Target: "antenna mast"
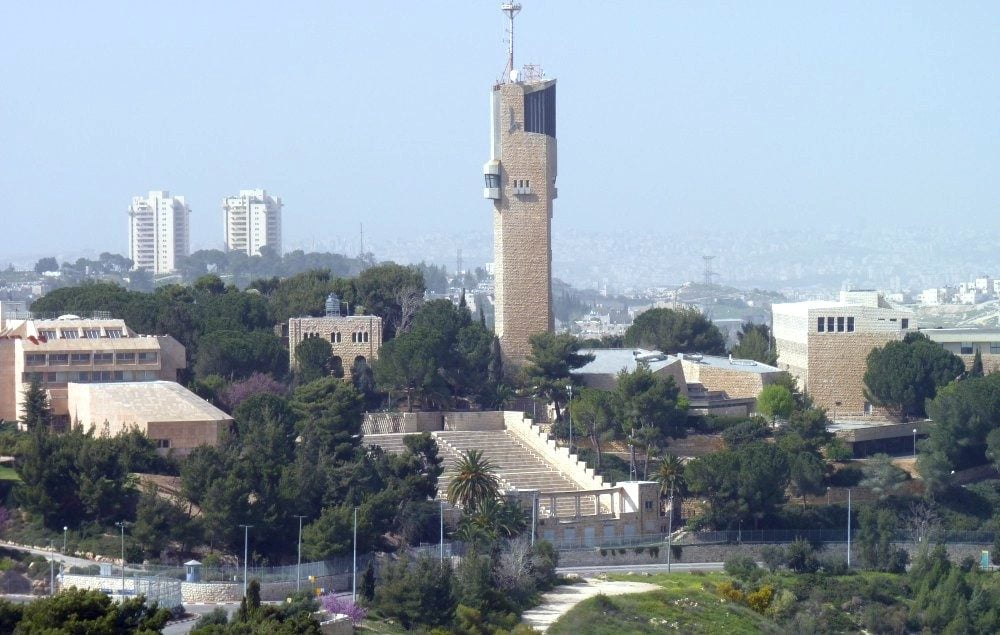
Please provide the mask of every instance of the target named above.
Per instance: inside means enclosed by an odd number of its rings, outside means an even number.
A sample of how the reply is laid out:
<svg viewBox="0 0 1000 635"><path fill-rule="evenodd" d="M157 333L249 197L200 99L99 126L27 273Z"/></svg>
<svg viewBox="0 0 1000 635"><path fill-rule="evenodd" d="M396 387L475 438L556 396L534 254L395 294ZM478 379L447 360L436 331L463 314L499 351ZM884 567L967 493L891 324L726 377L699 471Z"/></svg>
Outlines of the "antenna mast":
<svg viewBox="0 0 1000 635"><path fill-rule="evenodd" d="M508 44L508 58L502 81L504 82L513 81L512 74L514 70L514 18L521 10L521 3L502 3L501 10L508 15L509 24L507 31L509 37Z"/></svg>
<svg viewBox="0 0 1000 635"><path fill-rule="evenodd" d="M717 276L719 274L711 270L711 261L716 257L713 255L703 255L704 264L703 281L705 285L712 285L713 276Z"/></svg>

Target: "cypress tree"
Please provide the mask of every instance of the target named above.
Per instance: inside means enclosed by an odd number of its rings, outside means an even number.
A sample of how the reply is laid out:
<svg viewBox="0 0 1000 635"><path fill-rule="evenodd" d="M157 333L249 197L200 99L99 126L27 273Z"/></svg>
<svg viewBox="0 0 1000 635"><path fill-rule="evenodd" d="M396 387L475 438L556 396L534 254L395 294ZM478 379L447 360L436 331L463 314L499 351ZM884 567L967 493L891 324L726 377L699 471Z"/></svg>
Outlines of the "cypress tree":
<svg viewBox="0 0 1000 635"><path fill-rule="evenodd" d="M982 360L981 351L977 348L974 358L972 367L969 373L969 377L983 377L984 373L983 368L983 364Z"/></svg>
<svg viewBox="0 0 1000 635"><path fill-rule="evenodd" d="M48 431L51 425L52 417L51 408L46 391L42 387L38 377L32 379L29 385L24 392L23 416L21 422L30 432L36 429Z"/></svg>

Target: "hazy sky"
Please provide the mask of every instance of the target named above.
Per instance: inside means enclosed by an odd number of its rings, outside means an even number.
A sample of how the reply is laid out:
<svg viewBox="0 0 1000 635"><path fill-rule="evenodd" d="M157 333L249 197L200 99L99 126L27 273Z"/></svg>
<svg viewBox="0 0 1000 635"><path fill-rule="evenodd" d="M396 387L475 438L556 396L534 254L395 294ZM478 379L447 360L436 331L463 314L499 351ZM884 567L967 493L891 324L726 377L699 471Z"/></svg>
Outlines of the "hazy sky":
<svg viewBox="0 0 1000 635"><path fill-rule="evenodd" d="M491 230L490 204L481 198L481 167L488 153L488 93L505 64L504 18L494 0L412 3L366 0L350 2L7 2L0 6L0 186L0 262L20 254L73 253L86 249L127 252L127 205L133 195L160 188L188 197L194 247L218 247L222 240L221 198L242 188L263 187L285 199L285 248L316 243L356 249L359 222L373 239L396 234ZM610 226L668 233L679 226L711 231L736 224L863 225L979 223L997 229L1000 181L1000 3L891 2L562 2L526 0L517 22L516 65L535 61L558 80L559 191L554 220L557 232L570 226L592 232Z"/></svg>

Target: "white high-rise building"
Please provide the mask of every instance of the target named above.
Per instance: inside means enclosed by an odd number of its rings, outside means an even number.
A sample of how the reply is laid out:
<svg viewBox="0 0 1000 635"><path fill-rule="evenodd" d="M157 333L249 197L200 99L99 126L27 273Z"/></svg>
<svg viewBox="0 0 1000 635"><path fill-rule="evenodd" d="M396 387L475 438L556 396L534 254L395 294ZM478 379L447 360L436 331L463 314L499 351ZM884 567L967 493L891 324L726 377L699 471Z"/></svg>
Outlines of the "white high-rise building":
<svg viewBox="0 0 1000 635"><path fill-rule="evenodd" d="M282 254L281 235L281 217L282 203L280 197L271 197L264 189L240 190L238 196L227 197L223 201L226 246L229 251L242 251L249 256L260 255L260 249L265 246L271 249L278 255Z"/></svg>
<svg viewBox="0 0 1000 635"><path fill-rule="evenodd" d="M190 246L189 208L183 196L171 197L168 191L150 191L147 197L138 196L133 198L129 210L129 256L133 263L133 270L143 269L156 274L169 273L176 270L179 259L188 255Z"/></svg>

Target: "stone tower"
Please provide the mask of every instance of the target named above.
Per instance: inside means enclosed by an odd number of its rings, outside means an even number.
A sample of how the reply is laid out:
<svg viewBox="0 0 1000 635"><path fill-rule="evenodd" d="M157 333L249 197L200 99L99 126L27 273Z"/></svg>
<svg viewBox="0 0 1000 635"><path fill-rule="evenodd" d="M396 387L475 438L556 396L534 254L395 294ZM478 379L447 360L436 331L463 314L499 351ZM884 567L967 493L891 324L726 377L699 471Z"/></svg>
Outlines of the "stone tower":
<svg viewBox="0 0 1000 635"><path fill-rule="evenodd" d="M512 45L506 76L493 87L491 97L491 158L484 166L485 185L484 198L493 200L495 301L495 328L505 360L514 365L522 364L530 351L530 335L553 330L551 274L551 218L556 191L556 81L543 77L537 67L526 66L524 71L513 70Z"/></svg>

